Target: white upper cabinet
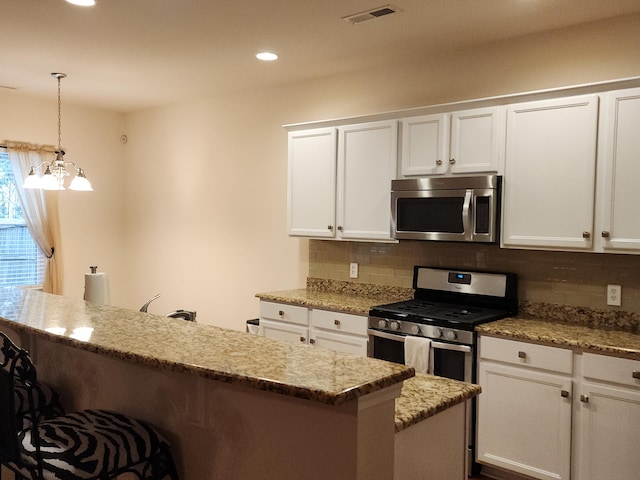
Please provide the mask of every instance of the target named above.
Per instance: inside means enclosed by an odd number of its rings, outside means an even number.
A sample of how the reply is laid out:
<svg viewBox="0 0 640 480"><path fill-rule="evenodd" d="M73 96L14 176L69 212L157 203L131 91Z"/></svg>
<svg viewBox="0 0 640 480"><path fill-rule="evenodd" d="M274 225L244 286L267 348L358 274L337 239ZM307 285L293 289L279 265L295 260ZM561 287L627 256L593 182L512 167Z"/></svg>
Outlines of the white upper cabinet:
<svg viewBox="0 0 640 480"><path fill-rule="evenodd" d="M599 172L603 181L599 186L601 194L599 205L601 209L601 221L596 236L598 245L603 251L640 253L640 191L637 187L640 183L640 88L610 92L604 99L600 156L601 160Z"/></svg>
<svg viewBox="0 0 640 480"><path fill-rule="evenodd" d="M502 107L488 107L448 113L409 117L402 120L402 138L401 175L405 177L411 176L486 173L500 173L504 155L504 116Z"/></svg>
<svg viewBox="0 0 640 480"><path fill-rule="evenodd" d="M333 127L308 130L288 132L288 231L290 235L321 237L334 237L335 232L336 190L336 153L337 129Z"/></svg>
<svg viewBox="0 0 640 480"><path fill-rule="evenodd" d="M351 125L289 132L288 231L290 235L351 240L391 240L390 227L390 197L391 181L395 176L397 165L397 120Z"/></svg>
<svg viewBox="0 0 640 480"><path fill-rule="evenodd" d="M507 107L507 124L503 206L503 246L527 248L584 250L592 247L594 215L595 176L598 115L598 95L591 95L515 104Z"/></svg>
<svg viewBox="0 0 640 480"><path fill-rule="evenodd" d="M395 176L397 165L397 136L398 124L396 120L391 120L338 127L338 164L337 183L338 187L337 204L337 236L342 239L365 240L391 240L390 223L390 203L391 181Z"/></svg>

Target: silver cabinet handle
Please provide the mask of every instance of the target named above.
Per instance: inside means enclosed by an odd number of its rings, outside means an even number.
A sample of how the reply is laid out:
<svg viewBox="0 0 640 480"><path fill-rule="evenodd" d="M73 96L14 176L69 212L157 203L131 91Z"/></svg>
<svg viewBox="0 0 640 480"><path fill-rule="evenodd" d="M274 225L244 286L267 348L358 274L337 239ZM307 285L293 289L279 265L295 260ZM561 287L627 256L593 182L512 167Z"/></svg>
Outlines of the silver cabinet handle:
<svg viewBox="0 0 640 480"><path fill-rule="evenodd" d="M570 397L569 396L569 391L565 390L561 390L561 397L566 398Z"/></svg>
<svg viewBox="0 0 640 480"><path fill-rule="evenodd" d="M632 374L632 378L636 379L640 379L640 371L633 371Z"/></svg>
<svg viewBox="0 0 640 480"><path fill-rule="evenodd" d="M307 342L306 341L306 338L302 336L298 337L300 338L300 342L303 343Z"/></svg>
<svg viewBox="0 0 640 480"><path fill-rule="evenodd" d="M340 231L343 231L343 226L341 225L336 228Z"/></svg>
<svg viewBox="0 0 640 480"><path fill-rule="evenodd" d="M522 351L519 351L518 353L518 357L522 359L525 359L527 356L526 352Z"/></svg>
<svg viewBox="0 0 640 480"><path fill-rule="evenodd" d="M587 231L583 231L582 236L585 239L589 239L591 237L591 233Z"/></svg>
<svg viewBox="0 0 640 480"><path fill-rule="evenodd" d="M281 318L282 317L284 316L284 311L280 310L279 309L278 314Z"/></svg>
<svg viewBox="0 0 640 480"><path fill-rule="evenodd" d="M443 160L436 160L436 164L437 166L441 166L443 162L441 161Z"/></svg>
<svg viewBox="0 0 640 480"><path fill-rule="evenodd" d="M608 231L602 231L601 234L602 237L605 238L609 238L610 236L610 232Z"/></svg>
<svg viewBox="0 0 640 480"><path fill-rule="evenodd" d="M454 165L456 162L455 158L451 158L449 161L450 166L451 165Z"/></svg>
<svg viewBox="0 0 640 480"><path fill-rule="evenodd" d="M310 339L309 342L310 344L315 345L316 341L315 339Z"/></svg>
<svg viewBox="0 0 640 480"><path fill-rule="evenodd" d="M584 403L588 403L589 401L589 397L586 395L580 395L580 401Z"/></svg>
<svg viewBox="0 0 640 480"><path fill-rule="evenodd" d="M328 230L332 231L334 227L332 226L334 225L329 225L327 226Z"/></svg>
<svg viewBox="0 0 640 480"><path fill-rule="evenodd" d="M336 326L340 326L341 324L340 320L336 319L334 319L334 325Z"/></svg>

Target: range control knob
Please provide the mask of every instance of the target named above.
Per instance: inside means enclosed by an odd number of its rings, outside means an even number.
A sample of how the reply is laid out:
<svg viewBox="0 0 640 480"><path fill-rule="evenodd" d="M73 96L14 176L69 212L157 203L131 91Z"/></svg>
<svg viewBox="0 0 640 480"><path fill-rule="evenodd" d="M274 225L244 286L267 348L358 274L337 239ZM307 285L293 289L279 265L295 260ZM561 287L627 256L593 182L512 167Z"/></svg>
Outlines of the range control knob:
<svg viewBox="0 0 640 480"><path fill-rule="evenodd" d="M383 319L379 319L378 322L378 327L381 328L386 328L388 324L388 322L387 321Z"/></svg>
<svg viewBox="0 0 640 480"><path fill-rule="evenodd" d="M442 329L438 327L434 327L432 332L432 336L433 334L434 338L438 338L442 336L443 334Z"/></svg>
<svg viewBox="0 0 640 480"><path fill-rule="evenodd" d="M389 324L389 328L392 330L399 330L401 325L400 326L400 322L396 321L391 321Z"/></svg>
<svg viewBox="0 0 640 480"><path fill-rule="evenodd" d="M456 339L457 337L457 336L456 332L452 330L449 330L445 332L445 338L448 340L452 341Z"/></svg>
<svg viewBox="0 0 640 480"><path fill-rule="evenodd" d="M411 325L410 329L410 333L414 335L418 335L420 332L420 327L417 325Z"/></svg>

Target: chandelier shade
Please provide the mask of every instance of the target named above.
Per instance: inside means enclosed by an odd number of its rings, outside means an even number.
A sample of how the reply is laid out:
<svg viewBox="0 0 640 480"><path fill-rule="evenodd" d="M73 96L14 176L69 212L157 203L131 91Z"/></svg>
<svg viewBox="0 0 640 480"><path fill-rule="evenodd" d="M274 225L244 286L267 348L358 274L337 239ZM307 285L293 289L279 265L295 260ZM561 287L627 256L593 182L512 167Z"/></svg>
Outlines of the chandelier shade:
<svg viewBox="0 0 640 480"><path fill-rule="evenodd" d="M71 176L70 170L74 173L74 177L68 187L70 190L83 191L94 191L82 168L78 167L75 163L64 160L65 151L61 147L61 79L67 76L63 73L52 73L51 75L57 79L58 88L57 93L58 105L58 145L56 151L56 159L50 162L44 162L37 166L32 166L28 175L22 187L26 189L65 190L65 182L66 178ZM38 171L44 169L42 177L38 176Z"/></svg>

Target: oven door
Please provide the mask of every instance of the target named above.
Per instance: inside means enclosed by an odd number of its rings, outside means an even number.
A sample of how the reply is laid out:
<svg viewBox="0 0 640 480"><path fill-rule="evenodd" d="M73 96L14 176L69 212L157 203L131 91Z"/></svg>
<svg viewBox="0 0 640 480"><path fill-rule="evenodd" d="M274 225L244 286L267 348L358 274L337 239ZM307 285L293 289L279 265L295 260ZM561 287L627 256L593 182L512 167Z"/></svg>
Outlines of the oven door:
<svg viewBox="0 0 640 480"><path fill-rule="evenodd" d="M431 340L434 370L433 375L473 383L473 348L467 345L440 342ZM396 333L390 333L374 329L368 329L369 340L368 345L368 357L405 364L404 347L405 335Z"/></svg>

